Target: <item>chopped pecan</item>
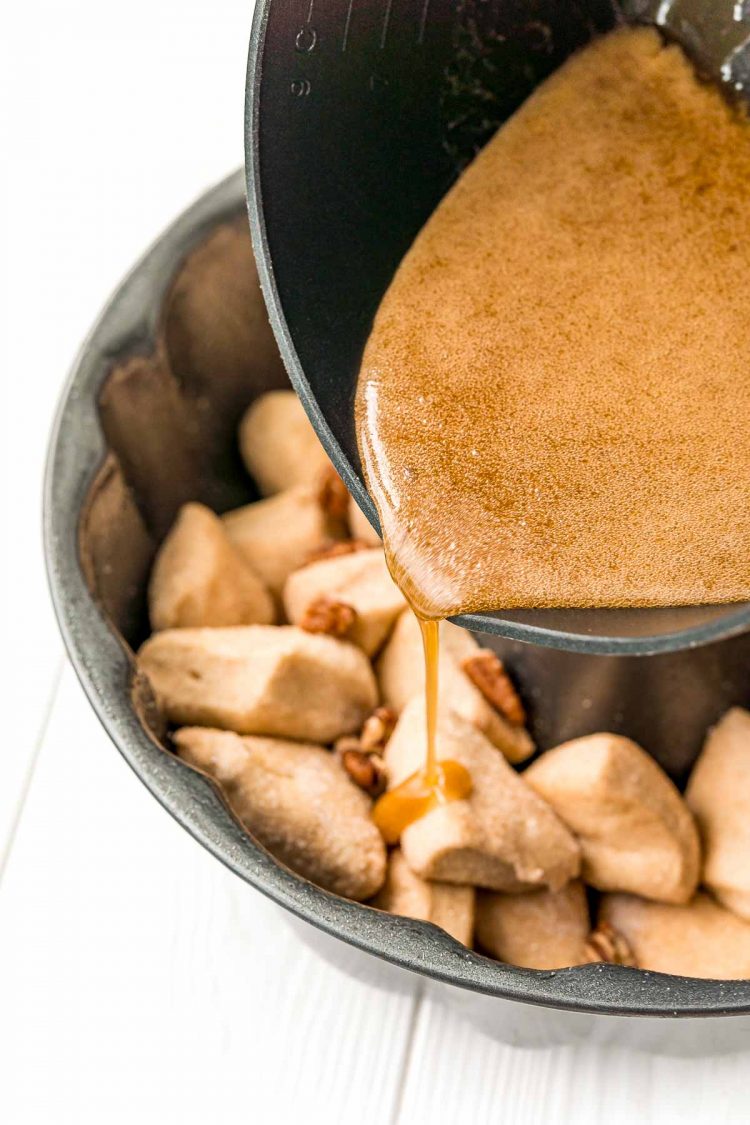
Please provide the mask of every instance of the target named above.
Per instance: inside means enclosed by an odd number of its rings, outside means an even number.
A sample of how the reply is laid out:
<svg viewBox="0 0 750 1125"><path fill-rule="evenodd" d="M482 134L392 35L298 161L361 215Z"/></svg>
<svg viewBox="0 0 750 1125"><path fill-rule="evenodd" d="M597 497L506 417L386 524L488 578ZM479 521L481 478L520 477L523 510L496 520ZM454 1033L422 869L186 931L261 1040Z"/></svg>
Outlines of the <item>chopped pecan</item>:
<svg viewBox="0 0 750 1125"><path fill-rule="evenodd" d="M322 596L312 601L298 624L305 632L325 634L339 638L345 637L352 627L356 618L356 610L346 603L327 596Z"/></svg>
<svg viewBox="0 0 750 1125"><path fill-rule="evenodd" d="M328 517L333 521L344 523L347 517L349 501L349 494L344 483L333 467L329 466L321 475L318 496L319 504Z"/></svg>
<svg viewBox="0 0 750 1125"><path fill-rule="evenodd" d="M589 936L585 948L585 952L589 962L603 962L637 968L637 962L627 940L608 923L601 920Z"/></svg>
<svg viewBox="0 0 750 1125"><path fill-rule="evenodd" d="M391 708L384 706L378 706L366 720L359 735L348 735L340 737L334 744L334 751L341 757L347 750L353 750L365 755L379 755L383 750L394 729L397 719L397 715Z"/></svg>
<svg viewBox="0 0 750 1125"><path fill-rule="evenodd" d="M526 715L522 702L501 660L491 649L480 649L473 655L464 659L461 666L469 678L485 697L512 725L525 726Z"/></svg>
<svg viewBox="0 0 750 1125"><path fill-rule="evenodd" d="M345 749L341 755L341 762L348 775L355 783L372 797L377 797L383 792L386 786L386 773L384 763L378 755L365 753L357 749Z"/></svg>
<svg viewBox="0 0 750 1125"><path fill-rule="evenodd" d="M362 748L358 737L354 735L343 735L334 742L333 747L334 753L341 758L347 750L353 750L361 752Z"/></svg>
<svg viewBox="0 0 750 1125"><path fill-rule="evenodd" d="M363 541L359 539L348 539L341 541L329 542L312 551L307 558L309 563L345 556L350 554L369 549L367 544Z"/></svg>
<svg viewBox="0 0 750 1125"><path fill-rule="evenodd" d="M359 740L361 749L367 753L382 750L388 741L396 725L397 715L392 708L385 706L379 706L365 721L361 731Z"/></svg>

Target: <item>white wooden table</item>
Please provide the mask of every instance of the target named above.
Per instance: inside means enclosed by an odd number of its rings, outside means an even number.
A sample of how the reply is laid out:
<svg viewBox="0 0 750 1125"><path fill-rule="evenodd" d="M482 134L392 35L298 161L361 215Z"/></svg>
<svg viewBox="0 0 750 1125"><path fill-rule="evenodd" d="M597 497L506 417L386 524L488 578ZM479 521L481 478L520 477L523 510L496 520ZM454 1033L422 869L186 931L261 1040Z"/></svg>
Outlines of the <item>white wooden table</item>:
<svg viewBox="0 0 750 1125"><path fill-rule="evenodd" d="M474 1029L413 978L405 976L402 992L386 992L345 975L309 950L276 907L231 875L178 827L139 784L98 725L63 657L44 583L39 527L41 472L47 432L66 368L104 298L145 245L198 193L241 161L244 67L251 3L132 0L127 6L30 0L5 17L1 64L3 150L12 160L2 184L2 325L4 712L0 785L0 1121L9 1125L170 1124L303 1121L337 1123L641 1122L748 1122L748 1056L682 1061L584 1047L529 1050L501 1046Z"/></svg>

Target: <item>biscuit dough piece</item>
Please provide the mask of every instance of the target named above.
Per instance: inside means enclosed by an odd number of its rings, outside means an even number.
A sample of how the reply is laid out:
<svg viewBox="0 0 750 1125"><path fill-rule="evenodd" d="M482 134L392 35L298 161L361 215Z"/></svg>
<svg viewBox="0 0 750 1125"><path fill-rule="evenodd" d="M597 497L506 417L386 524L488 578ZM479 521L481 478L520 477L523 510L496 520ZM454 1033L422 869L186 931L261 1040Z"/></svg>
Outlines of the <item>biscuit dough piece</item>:
<svg viewBox="0 0 750 1125"><path fill-rule="evenodd" d="M227 513L223 518L226 531L231 541L248 564L261 578L275 595L280 596L285 582L291 572L307 563L311 555L339 537L341 532L332 522L320 503L319 491L315 486L302 485Z"/></svg>
<svg viewBox="0 0 750 1125"><path fill-rule="evenodd" d="M371 905L392 914L429 922L441 927L451 936L466 946L471 947L474 922L476 893L473 887L426 881L411 870L399 847L390 853L385 884Z"/></svg>
<svg viewBox="0 0 750 1125"><path fill-rule="evenodd" d="M410 868L423 878L506 891L545 885L557 890L578 873L581 859L578 844L549 806L531 789L480 731L461 717L443 708L439 713L437 731L437 759L451 759L463 765L471 775L473 789L469 798L440 805L407 827L401 836L401 847ZM390 789L424 766L426 742L424 701L418 697L407 704L385 749L385 758Z"/></svg>
<svg viewBox="0 0 750 1125"><path fill-rule="evenodd" d="M292 573L285 584L283 595L284 606L288 619L294 624L299 624L316 601L322 596L352 607L356 615L346 638L356 644L370 656L380 649L390 632L397 617L405 607L405 599L391 578L381 549L377 548L313 562Z"/></svg>
<svg viewBox="0 0 750 1125"><path fill-rule="evenodd" d="M612 734L600 733L567 742L545 753L523 773L525 781L549 804L580 841L583 861L581 874L585 882L601 890L633 892L658 901L684 904L693 896L699 875L700 849L694 820L678 790L656 762L632 740Z"/></svg>
<svg viewBox="0 0 750 1125"><path fill-rule="evenodd" d="M673 905L651 902L639 897L623 894L610 894L603 897L600 908L600 918L607 922L626 939L640 968L671 974L714 979L744 979L750 977L750 924L724 908L705 893L698 893L687 905Z"/></svg>
<svg viewBox="0 0 750 1125"><path fill-rule="evenodd" d="M350 497L348 508L348 517L349 529L352 537L365 543L369 546L382 548L382 540L359 507L353 497Z"/></svg>
<svg viewBox="0 0 750 1125"><path fill-rule="evenodd" d="M291 390L275 390L262 395L249 406L242 418L239 429L239 447L245 465L264 497L304 484L314 483L330 462L295 392Z"/></svg>
<svg viewBox="0 0 750 1125"><path fill-rule="evenodd" d="M150 622L154 631L170 628L274 623L276 612L272 597L260 578L253 572L229 540L222 522L209 508L197 503L189 503L182 506L172 527L159 550L152 570L148 592Z"/></svg>
<svg viewBox="0 0 750 1125"><path fill-rule="evenodd" d="M377 689L372 670L364 654L353 645L325 636L308 634L292 626L238 626L233 628L168 630L154 635L139 649L138 668L147 676L169 721L178 724L218 727L244 734L257 734L325 743L358 730L377 702Z"/></svg>
<svg viewBox="0 0 750 1125"><path fill-rule="evenodd" d="M517 894L501 894L485 891L479 892L477 899L476 937L479 945L488 953L506 963L533 969L557 969L587 962L590 958L585 949L590 929L589 911L583 884L575 879L558 891L540 890Z"/></svg>
<svg viewBox="0 0 750 1125"><path fill-rule="evenodd" d="M709 733L704 747L693 769L686 792L686 801L695 816L703 843L704 859L702 882L723 905L750 922L750 712L733 707Z"/></svg>
<svg viewBox="0 0 750 1125"><path fill-rule="evenodd" d="M347 777L336 757L319 746L260 737L241 737L233 733L201 728L182 728L173 736L179 757L210 775L220 786L232 811L252 835L289 868L329 891L358 901L371 897L383 883L386 867L385 846L371 819L369 799Z"/></svg>
<svg viewBox="0 0 750 1125"><path fill-rule="evenodd" d="M440 622L439 677L440 697L454 712L474 725L513 763L521 762L534 752L534 743L526 728L509 723L486 699L461 668L461 661L476 654L480 648L473 636L466 630L449 622ZM413 613L408 609L398 620L391 636L378 661L377 672L384 702L399 713L411 699L424 694L424 659L419 625Z"/></svg>

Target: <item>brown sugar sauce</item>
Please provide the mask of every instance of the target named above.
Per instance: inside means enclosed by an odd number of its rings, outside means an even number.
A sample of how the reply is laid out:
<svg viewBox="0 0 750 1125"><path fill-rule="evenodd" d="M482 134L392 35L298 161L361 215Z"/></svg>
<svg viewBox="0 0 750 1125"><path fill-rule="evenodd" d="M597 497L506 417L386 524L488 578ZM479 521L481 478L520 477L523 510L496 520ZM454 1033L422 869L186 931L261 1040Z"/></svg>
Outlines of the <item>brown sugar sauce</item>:
<svg viewBox="0 0 750 1125"><path fill-rule="evenodd" d="M677 46L665 46L654 29L621 29L591 43L545 81L502 127L445 197L409 249L381 303L363 357L356 396L356 425L366 483L378 509L390 571L419 617L425 638L428 745L425 769L382 798L374 814L388 837L442 800L466 795L466 783L435 755L437 621L447 616L520 607L584 607L710 604L750 599L750 375L746 279L750 274L750 131L746 117L712 85L701 82Z"/></svg>

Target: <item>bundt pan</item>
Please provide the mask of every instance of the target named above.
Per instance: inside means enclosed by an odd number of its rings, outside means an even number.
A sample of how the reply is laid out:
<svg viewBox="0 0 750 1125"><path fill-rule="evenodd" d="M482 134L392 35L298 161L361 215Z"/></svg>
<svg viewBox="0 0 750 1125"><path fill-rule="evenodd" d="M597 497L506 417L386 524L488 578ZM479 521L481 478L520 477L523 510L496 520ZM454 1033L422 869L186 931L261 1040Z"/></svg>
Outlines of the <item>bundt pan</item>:
<svg viewBox="0 0 750 1125"><path fill-rule="evenodd" d="M403 985L404 975L385 961L455 987L445 990L469 1016L500 1037L534 1043L593 1036L671 1052L731 1050L750 1030L750 981L725 982L684 979L602 964L545 973L512 968L468 951L432 925L397 918L326 893L287 870L241 830L209 781L183 764L165 748L163 723L148 686L134 669L133 652L146 635L145 589L152 557L181 502L198 499L222 510L252 498L252 489L235 452L235 430L240 413L256 395L287 382L265 314L247 227L242 175L238 172L202 198L164 234L124 281L96 323L76 363L61 404L51 440L46 481L44 517L48 571L55 607L68 652L94 709L115 744L148 789L198 841L238 875L308 924L302 928L336 963L376 978L387 988ZM560 731L561 700L551 695L551 710L532 698L537 734L544 745ZM624 1016L688 1017L683 1022L616 1018ZM695 1017L736 1016L719 1022Z"/></svg>

